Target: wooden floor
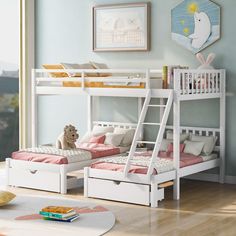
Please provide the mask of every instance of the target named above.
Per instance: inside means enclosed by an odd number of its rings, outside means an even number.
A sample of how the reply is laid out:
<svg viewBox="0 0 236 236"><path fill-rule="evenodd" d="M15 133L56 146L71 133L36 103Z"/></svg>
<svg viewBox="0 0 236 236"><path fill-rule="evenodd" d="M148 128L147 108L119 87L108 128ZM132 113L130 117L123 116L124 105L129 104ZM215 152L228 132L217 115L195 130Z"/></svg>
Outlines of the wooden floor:
<svg viewBox="0 0 236 236"><path fill-rule="evenodd" d="M88 199L91 201L103 205L115 214L117 220L115 227L106 235L111 236L136 235L134 236L145 235L167 235L174 236L178 235L189 236L202 236L206 235L209 236L213 235L232 236L236 235L236 185L223 185L216 183L212 183L196 181L184 180L181 184L181 198L180 202L172 200L172 190L171 188L166 191L166 196L164 201L160 203L159 208L155 209L147 207L102 200ZM56 194L20 188L6 188L17 194L48 195L52 196ZM82 189L77 189L75 190L71 190L66 197L76 199L84 199Z"/></svg>

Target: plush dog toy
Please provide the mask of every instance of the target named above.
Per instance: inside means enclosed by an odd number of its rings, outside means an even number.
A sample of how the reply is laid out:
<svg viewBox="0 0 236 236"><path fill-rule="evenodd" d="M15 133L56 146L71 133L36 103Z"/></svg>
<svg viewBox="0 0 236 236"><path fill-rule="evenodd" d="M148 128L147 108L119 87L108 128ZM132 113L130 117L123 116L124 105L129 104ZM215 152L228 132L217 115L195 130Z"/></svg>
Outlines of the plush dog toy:
<svg viewBox="0 0 236 236"><path fill-rule="evenodd" d="M75 127L71 125L66 125L64 129L64 131L57 139L56 143L56 147L59 149L67 150L71 149L75 149L76 147L75 143L79 136Z"/></svg>

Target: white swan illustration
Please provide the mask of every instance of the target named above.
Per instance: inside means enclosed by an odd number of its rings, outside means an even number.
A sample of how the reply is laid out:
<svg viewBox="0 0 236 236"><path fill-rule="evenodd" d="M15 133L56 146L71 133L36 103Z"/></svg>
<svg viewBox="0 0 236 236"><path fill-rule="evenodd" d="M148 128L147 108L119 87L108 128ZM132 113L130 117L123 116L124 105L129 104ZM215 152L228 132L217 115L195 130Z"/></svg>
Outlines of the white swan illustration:
<svg viewBox="0 0 236 236"><path fill-rule="evenodd" d="M208 16L205 12L199 12L201 13L195 12L194 15L194 22L195 24L194 33L189 36L190 39L192 39L192 47L197 49L201 48L208 39L211 33L211 24L210 20Z"/></svg>

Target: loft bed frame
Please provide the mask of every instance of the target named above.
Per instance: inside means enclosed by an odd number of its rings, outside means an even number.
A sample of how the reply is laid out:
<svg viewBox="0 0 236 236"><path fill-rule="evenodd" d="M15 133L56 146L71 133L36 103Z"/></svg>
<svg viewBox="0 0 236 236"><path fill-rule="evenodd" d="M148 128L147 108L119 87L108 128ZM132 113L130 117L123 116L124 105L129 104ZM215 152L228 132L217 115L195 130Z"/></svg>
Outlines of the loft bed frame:
<svg viewBox="0 0 236 236"><path fill-rule="evenodd" d="M37 100L38 96L47 95L88 94L88 116L89 118L88 127L89 131L94 123L103 126L117 125L123 127L135 124L128 124L109 122L93 122L94 113L92 97L101 96L128 97L137 97L139 106L140 117L147 113L146 109L150 102L150 98L160 98L160 117L162 120L165 115L165 109L163 105L166 99L173 103L174 114L173 127L167 126L163 123L162 127L162 132L155 143L155 150L157 150L165 129L173 129L174 135L174 155L173 160L174 166L174 170L156 175L150 175L151 171L146 175L128 173L131 155L126 163L124 173L112 171L93 169L86 166L84 176L84 192L86 197L95 197L141 204L157 207L158 201L164 199L164 189L160 188L158 184L172 180L174 181L174 199L180 199L180 178L189 175L220 166L220 182L224 183L225 159L225 70L188 70L176 69L174 72L174 80L173 89L161 89L160 84L162 74L162 70L139 69L129 70L55 70L36 69L32 71L32 146L37 146ZM180 158L179 153L179 134L182 132L189 132L215 136L219 137L219 158L205 162L182 168L179 165ZM207 99L213 99L220 98L220 124L219 128L184 127L180 126L180 107L181 101ZM144 88L120 88L86 87L86 82L113 82L144 83ZM59 172L59 177L62 182L60 189L60 193L66 193L67 187L66 176L68 172L65 165ZM80 73L82 77L70 78L72 77L52 78L48 74L52 72L61 72ZM118 74L118 76L106 77L88 77L92 73L107 73ZM81 87L63 87L63 82L81 82ZM137 127L135 135L136 139L142 135L142 128ZM8 170L17 162L10 159L7 162ZM33 163L35 169L39 168L43 163ZM135 144L133 140L130 153L132 153L132 148ZM140 118L138 126L142 127ZM157 80L152 80L151 77L157 77ZM142 107L142 99L145 98L144 104ZM153 157L149 167L150 171L153 159ZM158 85L154 88L151 84ZM44 165L41 169L48 168ZM101 196L101 188L104 194ZM113 193L117 193L115 197ZM122 197L126 194L126 198Z"/></svg>

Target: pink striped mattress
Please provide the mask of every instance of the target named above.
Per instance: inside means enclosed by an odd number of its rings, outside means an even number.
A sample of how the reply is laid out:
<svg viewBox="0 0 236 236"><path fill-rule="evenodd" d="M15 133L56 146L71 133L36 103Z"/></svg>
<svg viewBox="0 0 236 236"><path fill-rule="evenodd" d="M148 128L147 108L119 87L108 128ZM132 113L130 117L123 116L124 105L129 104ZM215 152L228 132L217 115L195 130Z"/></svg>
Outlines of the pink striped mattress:
<svg viewBox="0 0 236 236"><path fill-rule="evenodd" d="M195 156L191 154L181 153L180 156L180 166L181 168L199 163L217 158L217 154L212 154L208 156ZM94 163L91 164L91 168L107 170L116 171L120 171L121 173L124 169L125 164L120 164L108 162L101 160L100 162L99 160ZM130 168L129 173L146 174L148 169L146 166L136 165L131 165ZM173 164L173 152L170 153L166 152L159 152L158 158L159 156L159 158L171 161ZM140 155L141 156L151 157L151 152L147 152L140 154L136 154L136 156ZM157 174L157 170L156 172L155 168L153 174ZM173 168L174 170L174 165Z"/></svg>
<svg viewBox="0 0 236 236"><path fill-rule="evenodd" d="M47 163L56 164L66 164L70 163L70 162L66 156L58 155L44 153L30 152L26 151L22 150L24 151L17 151L12 153L12 159L19 160ZM82 143L77 145L77 149L78 148L82 150L87 151L92 155L88 155L91 157L86 159L88 160L109 156L120 154L120 148L109 145L92 143ZM72 161L75 162L79 162L77 161ZM79 156L78 159L79 161Z"/></svg>

